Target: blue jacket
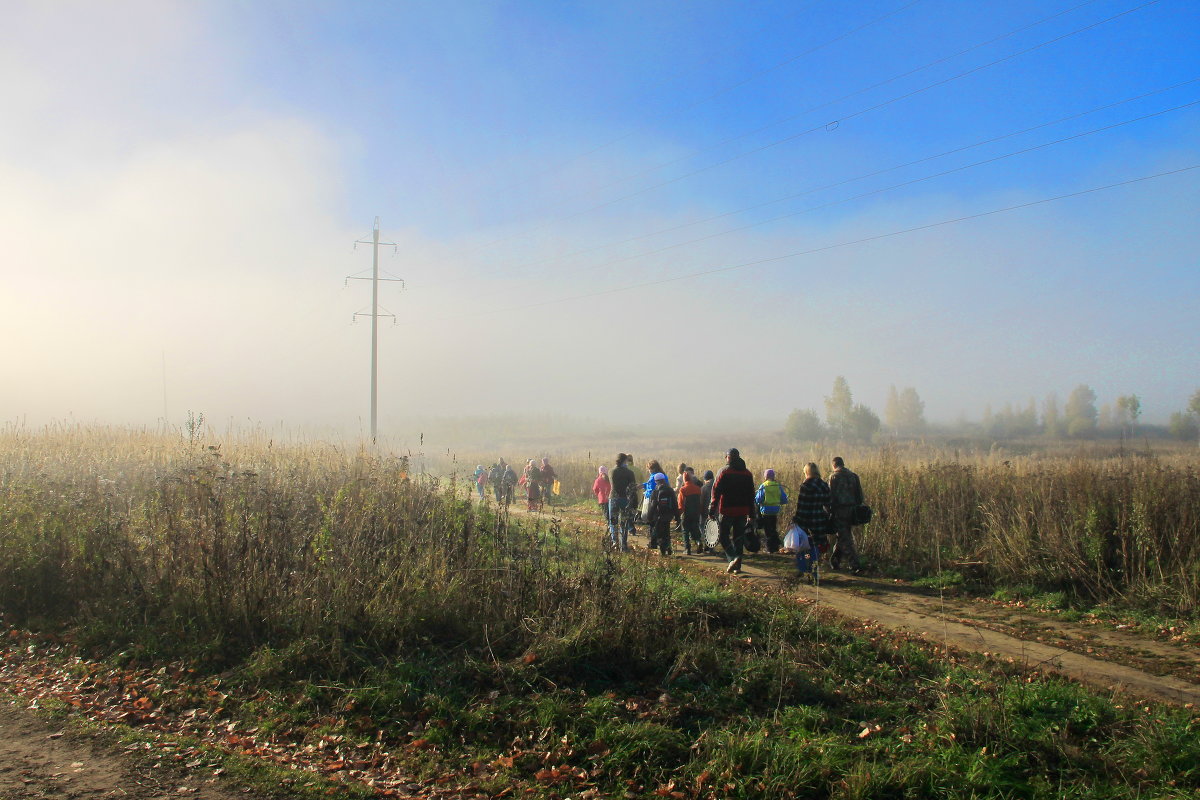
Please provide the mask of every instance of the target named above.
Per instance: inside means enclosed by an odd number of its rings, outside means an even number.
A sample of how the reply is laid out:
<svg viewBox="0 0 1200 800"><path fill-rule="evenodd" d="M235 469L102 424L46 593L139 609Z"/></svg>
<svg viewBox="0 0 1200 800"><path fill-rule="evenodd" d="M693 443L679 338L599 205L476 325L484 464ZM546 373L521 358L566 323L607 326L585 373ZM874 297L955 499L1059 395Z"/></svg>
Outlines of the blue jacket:
<svg viewBox="0 0 1200 800"><path fill-rule="evenodd" d="M755 501L760 514L767 515L776 515L780 514L783 505L788 504L789 500L782 485L775 481L766 481L758 487L755 497ZM764 501L765 488L769 483L776 484L779 488L781 504L769 506L763 505Z"/></svg>

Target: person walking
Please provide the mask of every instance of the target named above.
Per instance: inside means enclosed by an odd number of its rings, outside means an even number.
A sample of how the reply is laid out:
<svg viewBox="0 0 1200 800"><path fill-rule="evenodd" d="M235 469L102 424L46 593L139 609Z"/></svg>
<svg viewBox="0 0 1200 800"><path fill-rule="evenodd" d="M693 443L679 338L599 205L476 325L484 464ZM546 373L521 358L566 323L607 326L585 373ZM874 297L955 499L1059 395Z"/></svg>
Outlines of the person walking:
<svg viewBox="0 0 1200 800"><path fill-rule="evenodd" d="M704 548L700 526L702 494L700 481L695 477L693 468L686 466L684 475L677 492L677 498L686 555L692 555L692 543L695 542L697 552L702 552Z"/></svg>
<svg viewBox="0 0 1200 800"><path fill-rule="evenodd" d="M854 517L856 509L865 502L859 477L844 466L844 460L839 456L832 459L833 470L829 480L829 486L831 495L830 512L833 530L836 537L830 560L831 567L836 570L841 569L844 561L849 561L849 565L854 574L859 574L862 569L853 536Z"/></svg>
<svg viewBox="0 0 1200 800"><path fill-rule="evenodd" d="M548 503L553 506L553 500L554 494L553 490L554 484L557 480L557 475L554 469L550 464L548 458L542 458L540 463L539 476L541 484L541 491L544 504Z"/></svg>
<svg viewBox="0 0 1200 800"><path fill-rule="evenodd" d="M501 503L506 506L511 505L514 499L516 485L518 481L518 477L511 465L505 464L504 470L501 477Z"/></svg>
<svg viewBox="0 0 1200 800"><path fill-rule="evenodd" d="M689 468L686 464L681 462L678 466L674 486L676 493L681 489L687 480L686 473ZM681 518L682 510L680 506L680 510L675 520L674 531L679 532L683 531Z"/></svg>
<svg viewBox="0 0 1200 800"><path fill-rule="evenodd" d="M728 561L726 572L740 574L747 520L755 513L755 488L753 476L736 448L731 448L726 455L727 465L718 472L713 483L709 512L709 517L719 519L719 539Z"/></svg>
<svg viewBox="0 0 1200 800"><path fill-rule="evenodd" d="M489 481L492 486L497 504L503 504L503 495L504 491L503 486L504 475L507 468L507 464L503 458L499 458L497 463L490 468L489 475Z"/></svg>
<svg viewBox="0 0 1200 800"><path fill-rule="evenodd" d="M541 489L542 485L538 476L538 470L533 459L529 459L518 482L524 487L527 501L527 511L540 511L542 499Z"/></svg>
<svg viewBox="0 0 1200 800"><path fill-rule="evenodd" d="M650 528L649 545L650 550L657 548L662 556L673 555L670 537L672 524L676 516L678 508L675 492L665 473L660 472L651 477L656 485L651 494L648 520Z"/></svg>
<svg viewBox="0 0 1200 800"><path fill-rule="evenodd" d="M608 475L608 468L604 465L598 466L598 474L593 484L592 491L597 499L601 512L605 519L606 523L610 523L609 512L609 507L610 497L612 493L612 485Z"/></svg>
<svg viewBox="0 0 1200 800"><path fill-rule="evenodd" d="M821 554L828 549L830 488L821 477L818 465L814 462L809 462L804 469L805 479L797 491L796 510L792 517L792 521L805 531L811 544L811 552L798 551L796 558L797 573L801 576L807 576L809 580L815 582L813 569ZM809 555L812 563L804 564L805 555Z"/></svg>
<svg viewBox="0 0 1200 800"><path fill-rule="evenodd" d="M481 465L477 465L473 477L480 501L484 499L489 471Z"/></svg>
<svg viewBox="0 0 1200 800"><path fill-rule="evenodd" d="M759 486L756 492L755 501L757 505L759 524L764 534L767 551L773 554L779 551L781 544L778 531L778 518L782 511L782 506L787 505L789 500L785 490L779 482L775 480L776 475L774 469L767 469L764 474L764 481Z"/></svg>
<svg viewBox="0 0 1200 800"><path fill-rule="evenodd" d="M714 474L712 470L706 470L703 476L703 481L701 487L701 523L702 529L709 519L708 511L711 503L711 497L714 480Z"/></svg>
<svg viewBox="0 0 1200 800"><path fill-rule="evenodd" d="M630 491L637 485L636 478L632 470L627 466L628 456L624 453L619 453L610 477L611 491L609 498L609 531L613 546L623 552L628 552L628 536L633 531L632 516L630 509Z"/></svg>

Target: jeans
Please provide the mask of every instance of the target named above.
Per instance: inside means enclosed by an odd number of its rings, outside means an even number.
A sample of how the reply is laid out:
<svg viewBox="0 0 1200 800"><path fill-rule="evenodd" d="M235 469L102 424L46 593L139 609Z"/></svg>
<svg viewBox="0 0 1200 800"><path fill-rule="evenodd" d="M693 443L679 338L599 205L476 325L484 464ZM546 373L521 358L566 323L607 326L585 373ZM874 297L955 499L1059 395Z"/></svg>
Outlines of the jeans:
<svg viewBox="0 0 1200 800"><path fill-rule="evenodd" d="M747 521L747 515L721 515L719 519L719 542L724 550L727 560L731 562L742 557L743 551L745 530Z"/></svg>
<svg viewBox="0 0 1200 800"><path fill-rule="evenodd" d="M610 537L614 547L618 547L623 552L628 550L628 535L633 529L629 512L629 499L625 497L620 497L615 494L609 498L608 518Z"/></svg>

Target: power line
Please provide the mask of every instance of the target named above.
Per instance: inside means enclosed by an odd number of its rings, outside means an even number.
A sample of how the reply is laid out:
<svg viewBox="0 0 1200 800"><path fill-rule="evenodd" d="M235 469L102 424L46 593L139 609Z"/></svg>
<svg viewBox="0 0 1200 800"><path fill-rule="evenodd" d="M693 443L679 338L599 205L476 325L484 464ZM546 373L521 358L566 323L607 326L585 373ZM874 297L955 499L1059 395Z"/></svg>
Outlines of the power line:
<svg viewBox="0 0 1200 800"><path fill-rule="evenodd" d="M780 215L763 220L644 252L589 265L581 269L592 270L659 254L689 245L707 241L800 215L828 208L941 177L1079 139L1184 109L1200 105L1200 99L1170 108L1064 137L1058 139L909 180Z"/></svg>
<svg viewBox="0 0 1200 800"><path fill-rule="evenodd" d="M627 244L752 211L812 194L881 175L1025 134L1048 127L1077 119L1180 88L1198 82L1200 77L1182 82L1049 121L902 163L815 187L749 206L615 241L608 242L545 258L506 265L505 269L516 267L530 267L559 261L596 251Z"/></svg>
<svg viewBox="0 0 1200 800"><path fill-rule="evenodd" d="M768 143L676 177L653 184L593 206L548 220L520 233L499 238L479 247L494 245L538 231L552 224L576 218L681 181L702 173L795 140L828 127L869 113L1051 45L1080 34L1158 3L1161 0L1148 1L1114 15L981 65L972 68L838 118ZM810 108L786 121L838 102L866 90L902 77L902 75L821 105ZM940 60L903 74L908 75L942 61ZM1046 19L1051 19L1075 9L1073 8ZM1096 0L1089 0L1076 8ZM1043 20L1029 26L1040 24Z"/></svg>
<svg viewBox="0 0 1200 800"><path fill-rule="evenodd" d="M1095 187L982 212L823 246L735 264L687 273L666 278L647 281L502 309L493 309L480 313L491 314L520 311L579 300L610 295L697 278L730 272L881 240L1018 210L1122 187L1200 169L1200 163L1189 166Z"/></svg>
<svg viewBox="0 0 1200 800"><path fill-rule="evenodd" d="M1193 79L1113 102L1084 111L910 161L808 189L779 198L633 237L527 263L527 267L556 262L571 257L641 240L755 210L916 165L1117 107L1132 102L1200 82L1200 78ZM527 279L550 273L561 274L596 269L653 255L818 210L838 205L991 163L1149 119L1197 105L1200 101L1193 101L1159 111L1092 129L950 169L773 217L769 219L690 239L648 251L564 270L539 270L520 276Z"/></svg>

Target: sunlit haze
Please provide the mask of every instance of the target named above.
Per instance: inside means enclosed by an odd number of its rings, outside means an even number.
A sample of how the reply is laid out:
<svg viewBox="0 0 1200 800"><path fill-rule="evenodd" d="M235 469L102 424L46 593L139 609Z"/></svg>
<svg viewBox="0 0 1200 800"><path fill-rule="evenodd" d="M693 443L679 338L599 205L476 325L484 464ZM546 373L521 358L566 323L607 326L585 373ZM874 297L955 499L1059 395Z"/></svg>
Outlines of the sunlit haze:
<svg viewBox="0 0 1200 800"><path fill-rule="evenodd" d="M881 411L890 386L917 388L930 420L948 422L1089 384L1101 403L1137 393L1145 421L1162 422L1200 386L1200 4L1193 2L908 2L402 2L2 2L0 6L0 334L4 338L0 421L183 425L190 411L212 420L362 433L369 413L370 319L370 273L372 221L381 218L381 274L405 281L381 283L379 409L380 433L404 439L435 417L549 414L619 426L730 420L777 428L794 408L819 409L836 376L845 376L856 400Z"/></svg>

